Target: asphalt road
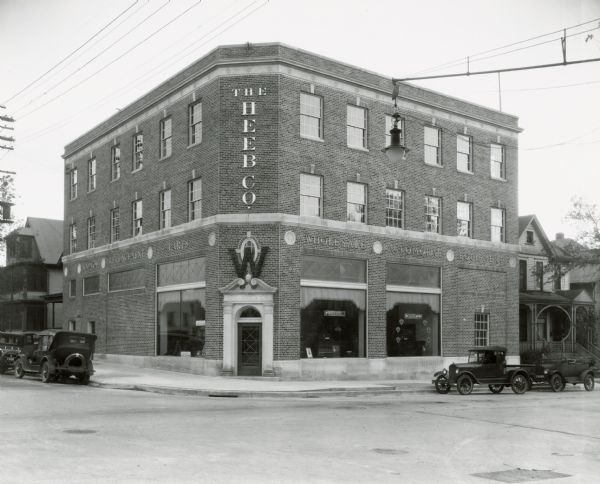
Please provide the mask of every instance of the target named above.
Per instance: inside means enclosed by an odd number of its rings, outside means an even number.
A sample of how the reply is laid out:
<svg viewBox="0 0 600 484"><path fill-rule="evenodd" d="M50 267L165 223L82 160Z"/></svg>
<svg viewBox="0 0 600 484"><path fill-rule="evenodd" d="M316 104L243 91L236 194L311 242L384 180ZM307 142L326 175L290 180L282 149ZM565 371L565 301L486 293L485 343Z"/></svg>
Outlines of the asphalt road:
<svg viewBox="0 0 600 484"><path fill-rule="evenodd" d="M598 483L600 478L600 391L585 392L581 386L567 388L563 394L537 390L518 396L507 390L497 396L480 389L470 396L425 394L297 399L244 399L176 396L86 387L73 384L44 384L33 378L18 380L8 374L0 377L0 482L58 482L62 483L103 482L213 482L217 483L248 482L480 483L511 482Z"/></svg>

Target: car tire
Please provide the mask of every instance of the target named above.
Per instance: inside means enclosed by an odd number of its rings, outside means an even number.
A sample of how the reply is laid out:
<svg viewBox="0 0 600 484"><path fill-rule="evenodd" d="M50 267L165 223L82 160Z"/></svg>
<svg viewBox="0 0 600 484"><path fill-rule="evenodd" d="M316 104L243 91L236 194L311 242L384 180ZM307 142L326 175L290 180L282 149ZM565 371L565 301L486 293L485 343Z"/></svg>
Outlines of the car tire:
<svg viewBox="0 0 600 484"><path fill-rule="evenodd" d="M586 391L591 391L593 390L595 385L593 373L589 373L584 376L583 381L584 387Z"/></svg>
<svg viewBox="0 0 600 484"><path fill-rule="evenodd" d="M15 376L20 379L24 377L25 373L22 363L20 361L17 361L16 365L15 363Z"/></svg>
<svg viewBox="0 0 600 484"><path fill-rule="evenodd" d="M457 388L458 392L462 395L468 395L472 392L474 384L473 379L468 375L461 375L457 380Z"/></svg>
<svg viewBox="0 0 600 484"><path fill-rule="evenodd" d="M502 392L504 388L504 385L502 384L491 384L489 385L488 386L490 391L495 394L498 394Z"/></svg>
<svg viewBox="0 0 600 484"><path fill-rule="evenodd" d="M527 391L529 384L528 380L523 374L519 373L514 375L511 381L511 387L512 391L516 394L523 394Z"/></svg>
<svg viewBox="0 0 600 484"><path fill-rule="evenodd" d="M442 375L441 375L436 378L435 382L435 386L436 390L439 394L445 394L449 393L451 387L446 376Z"/></svg>
<svg viewBox="0 0 600 484"><path fill-rule="evenodd" d="M52 378L51 377L50 367L48 362L44 361L42 365L40 373L41 373L41 379L43 383L50 383Z"/></svg>
<svg viewBox="0 0 600 484"><path fill-rule="evenodd" d="M0 359L0 375L5 373L8 368L6 363L3 358L1 361Z"/></svg>
<svg viewBox="0 0 600 484"><path fill-rule="evenodd" d="M562 392L565 388L565 383L562 377L559 373L554 373L550 378L550 384L552 391L557 392Z"/></svg>

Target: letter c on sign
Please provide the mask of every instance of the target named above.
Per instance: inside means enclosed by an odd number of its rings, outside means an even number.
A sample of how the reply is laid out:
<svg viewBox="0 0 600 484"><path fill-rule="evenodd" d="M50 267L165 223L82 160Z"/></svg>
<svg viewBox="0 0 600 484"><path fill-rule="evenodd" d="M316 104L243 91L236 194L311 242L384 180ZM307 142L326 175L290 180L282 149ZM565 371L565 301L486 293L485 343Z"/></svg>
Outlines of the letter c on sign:
<svg viewBox="0 0 600 484"><path fill-rule="evenodd" d="M242 180L242 184L243 188L247 189L251 189L253 188L255 184L253 175L247 175L249 176L245 176ZM252 180L253 181L248 181L248 180Z"/></svg>
<svg viewBox="0 0 600 484"><path fill-rule="evenodd" d="M256 200L256 194L253 192L248 191L243 194L242 199L243 203L248 206L252 205Z"/></svg>

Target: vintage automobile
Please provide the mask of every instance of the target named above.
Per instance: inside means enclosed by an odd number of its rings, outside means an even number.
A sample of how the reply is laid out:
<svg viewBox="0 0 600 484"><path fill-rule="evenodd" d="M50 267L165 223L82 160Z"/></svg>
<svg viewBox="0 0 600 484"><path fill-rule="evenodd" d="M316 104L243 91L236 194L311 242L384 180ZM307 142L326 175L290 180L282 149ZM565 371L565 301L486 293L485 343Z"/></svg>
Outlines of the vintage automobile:
<svg viewBox="0 0 600 484"><path fill-rule="evenodd" d="M568 382L574 385L582 382L586 391L592 391L595 385L594 378L596 373L600 371L595 365L595 360L590 358L577 359L576 357L571 359L543 360L533 366L534 370L529 372L532 374L531 383L548 383L554 392L560 392L564 390Z"/></svg>
<svg viewBox="0 0 600 484"><path fill-rule="evenodd" d="M461 395L467 395L471 393L475 384L487 384L492 393L500 393L506 386L510 386L515 394L523 394L528 390L530 377L527 370L517 365L506 365L506 348L499 346L486 346L469 349L468 363L450 364L449 369L436 372L432 381L438 393L447 394L454 385Z"/></svg>
<svg viewBox="0 0 600 484"><path fill-rule="evenodd" d="M37 344L37 332L31 331L2 331L0 334L0 374L3 374L10 370L13 370L16 361L24 346L29 345Z"/></svg>
<svg viewBox="0 0 600 484"><path fill-rule="evenodd" d="M22 379L25 374L40 374L43 382L48 383L59 379L73 376L82 384L87 384L91 376L94 372L92 360L95 345L96 335L88 333L82 333L57 330L46 330L38 333L39 337L38 345L25 345L18 359L15 363L15 376Z"/></svg>

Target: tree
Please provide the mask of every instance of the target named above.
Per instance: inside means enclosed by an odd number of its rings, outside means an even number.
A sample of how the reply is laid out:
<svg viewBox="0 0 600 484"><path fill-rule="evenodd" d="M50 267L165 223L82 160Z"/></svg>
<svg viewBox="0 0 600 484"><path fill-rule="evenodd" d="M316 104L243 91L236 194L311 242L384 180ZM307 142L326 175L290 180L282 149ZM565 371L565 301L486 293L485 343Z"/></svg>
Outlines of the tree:
<svg viewBox="0 0 600 484"><path fill-rule="evenodd" d="M12 175L13 174L0 172L0 201L12 203L15 199L14 184L14 179ZM5 237L13 228L13 224L9 223L0 223L0 265L4 265L5 263L6 252Z"/></svg>
<svg viewBox="0 0 600 484"><path fill-rule="evenodd" d="M600 211L596 205L585 201L580 197L574 197L571 201L572 205L564 218L571 221L578 227L579 233L576 240L583 245L591 249L600 249Z"/></svg>

